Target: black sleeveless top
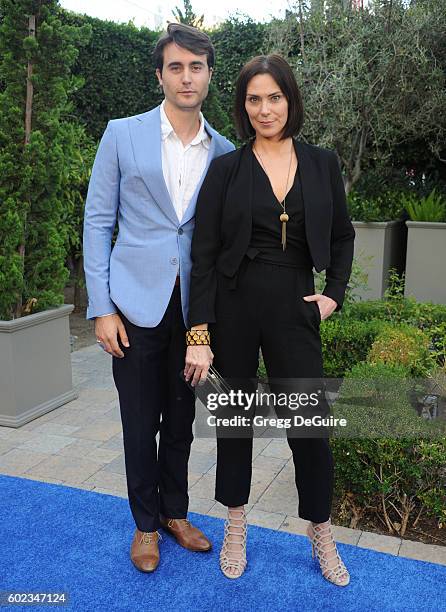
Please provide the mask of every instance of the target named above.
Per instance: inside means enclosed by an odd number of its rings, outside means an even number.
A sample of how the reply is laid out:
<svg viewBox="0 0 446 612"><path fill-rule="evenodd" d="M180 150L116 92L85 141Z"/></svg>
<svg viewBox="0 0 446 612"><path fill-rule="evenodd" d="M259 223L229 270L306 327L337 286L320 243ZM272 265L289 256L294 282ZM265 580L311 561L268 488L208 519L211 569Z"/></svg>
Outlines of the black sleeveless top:
<svg viewBox="0 0 446 612"><path fill-rule="evenodd" d="M286 250L282 249L281 239L282 225L279 218L283 208L274 194L268 177L251 149L253 173L252 216L252 230L251 239L247 254L250 259L254 259L268 263L299 268L314 268L305 233L304 208L300 174L300 165L298 164L293 184L286 197L285 206L289 219L286 225Z"/></svg>

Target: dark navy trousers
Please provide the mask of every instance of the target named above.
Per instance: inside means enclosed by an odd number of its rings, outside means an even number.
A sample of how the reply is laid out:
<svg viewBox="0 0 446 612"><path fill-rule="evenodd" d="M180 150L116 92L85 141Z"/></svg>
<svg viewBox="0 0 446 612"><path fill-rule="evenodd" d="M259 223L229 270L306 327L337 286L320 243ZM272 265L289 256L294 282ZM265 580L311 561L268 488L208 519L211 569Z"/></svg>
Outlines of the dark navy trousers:
<svg viewBox="0 0 446 612"><path fill-rule="evenodd" d="M120 359L113 356L113 376L118 391L122 423L129 504L137 527L141 531L152 532L160 528L159 513L169 518L186 518L188 509L188 463L193 436L192 429L195 413L195 396L178 374L184 369L186 348L184 323L181 307L180 287L176 284L162 321L155 328L145 328L134 325L118 310L126 329L130 345L129 349L120 345L126 357ZM159 445L155 440L159 431Z"/></svg>

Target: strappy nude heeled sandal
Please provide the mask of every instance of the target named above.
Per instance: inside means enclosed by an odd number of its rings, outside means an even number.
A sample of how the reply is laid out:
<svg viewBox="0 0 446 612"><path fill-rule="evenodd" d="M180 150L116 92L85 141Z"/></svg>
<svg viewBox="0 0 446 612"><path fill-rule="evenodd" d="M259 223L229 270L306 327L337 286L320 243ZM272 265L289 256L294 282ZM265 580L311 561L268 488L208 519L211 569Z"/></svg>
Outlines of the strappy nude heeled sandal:
<svg viewBox="0 0 446 612"><path fill-rule="evenodd" d="M326 525L315 527L310 523L307 529L307 533L312 545L312 559L316 550L317 557L323 577L337 586L347 586L350 581L350 575L337 550L336 544L333 539L331 529L331 520L329 519ZM337 560L337 564L333 567L329 567L329 562L335 559ZM323 541L326 536L330 536L330 541ZM334 557L332 553L335 553Z"/></svg>
<svg viewBox="0 0 446 612"><path fill-rule="evenodd" d="M232 579L239 578L245 570L247 562L246 557L247 523L245 510L228 510L228 519L226 519L224 527L224 539L220 555L220 567L225 576ZM230 545L242 546L242 550L231 550ZM230 541L231 536L238 536L237 541ZM235 513L241 514L240 517L231 516ZM242 531L240 532L235 531L234 527Z"/></svg>

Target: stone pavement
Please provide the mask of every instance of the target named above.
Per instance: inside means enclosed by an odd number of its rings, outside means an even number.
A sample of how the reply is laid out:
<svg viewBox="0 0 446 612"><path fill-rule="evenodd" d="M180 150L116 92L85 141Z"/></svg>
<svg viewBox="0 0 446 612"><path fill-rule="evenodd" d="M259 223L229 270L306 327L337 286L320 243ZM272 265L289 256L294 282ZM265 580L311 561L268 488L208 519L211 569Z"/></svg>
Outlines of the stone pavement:
<svg viewBox="0 0 446 612"><path fill-rule="evenodd" d="M79 394L77 399L17 429L0 427L0 473L70 486L123 497L127 497L121 426L118 401L111 373L111 357L95 345L72 353L73 383ZM305 534L306 521L297 517L297 497L294 481L294 469L288 445L284 439L255 438L254 442L253 463L253 474L248 517L249 523L299 534ZM219 517L225 517L225 508L213 499L216 462L216 439L196 438L193 443L189 466L190 510L196 512ZM446 565L446 547L421 543L342 527L334 527L334 534L337 541L400 556L424 560Z"/></svg>

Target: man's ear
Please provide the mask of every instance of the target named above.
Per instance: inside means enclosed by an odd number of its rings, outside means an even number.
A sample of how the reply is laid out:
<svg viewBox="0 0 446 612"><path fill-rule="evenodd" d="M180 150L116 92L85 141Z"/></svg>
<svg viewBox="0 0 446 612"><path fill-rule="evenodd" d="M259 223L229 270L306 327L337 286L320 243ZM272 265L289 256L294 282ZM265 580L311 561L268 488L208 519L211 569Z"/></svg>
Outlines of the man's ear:
<svg viewBox="0 0 446 612"><path fill-rule="evenodd" d="M158 79L159 84L162 88L162 76L161 72L158 67L155 72Z"/></svg>
<svg viewBox="0 0 446 612"><path fill-rule="evenodd" d="M210 84L211 80L213 73L213 68L209 68L209 81L208 81Z"/></svg>

